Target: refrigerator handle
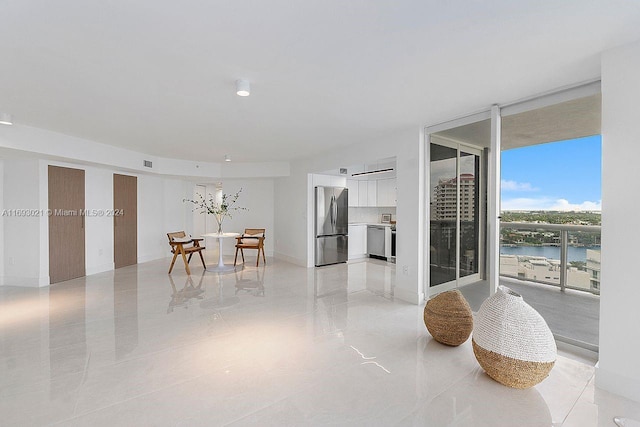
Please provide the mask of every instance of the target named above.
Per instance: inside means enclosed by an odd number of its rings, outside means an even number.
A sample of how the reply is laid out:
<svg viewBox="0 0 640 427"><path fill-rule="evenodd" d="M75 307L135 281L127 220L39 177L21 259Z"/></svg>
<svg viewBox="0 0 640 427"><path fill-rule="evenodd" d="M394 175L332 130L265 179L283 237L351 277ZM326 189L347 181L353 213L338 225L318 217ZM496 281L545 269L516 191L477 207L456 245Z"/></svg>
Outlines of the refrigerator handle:
<svg viewBox="0 0 640 427"><path fill-rule="evenodd" d="M334 195L334 227L337 227L338 207L337 202L337 199Z"/></svg>
<svg viewBox="0 0 640 427"><path fill-rule="evenodd" d="M335 201L335 196L332 196L331 199L330 211L331 219L331 223L333 230L334 228L333 233L335 233L336 220L335 209L336 208Z"/></svg>
<svg viewBox="0 0 640 427"><path fill-rule="evenodd" d="M331 226L332 232L334 227L333 222L333 197L332 195L330 200L329 198L329 221L331 224ZM334 232L330 233L333 234L333 233Z"/></svg>

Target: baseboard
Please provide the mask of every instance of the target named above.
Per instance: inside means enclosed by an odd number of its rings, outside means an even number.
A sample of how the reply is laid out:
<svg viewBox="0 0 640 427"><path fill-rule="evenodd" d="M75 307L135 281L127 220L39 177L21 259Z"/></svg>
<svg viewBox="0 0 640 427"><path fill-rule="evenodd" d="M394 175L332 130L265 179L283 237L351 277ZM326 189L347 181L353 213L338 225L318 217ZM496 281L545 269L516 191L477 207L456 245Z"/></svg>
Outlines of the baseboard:
<svg viewBox="0 0 640 427"><path fill-rule="evenodd" d="M406 290L401 288L395 287L394 290L394 298L395 298L417 305L421 305L424 301L424 293L417 293L413 291Z"/></svg>
<svg viewBox="0 0 640 427"><path fill-rule="evenodd" d="M637 402L640 402L640 378L632 378L603 369L598 364L596 367L595 383L597 387L604 390L618 395Z"/></svg>
<svg viewBox="0 0 640 427"><path fill-rule="evenodd" d="M33 278L29 277L4 276L0 278L0 284L3 286L8 286L25 287L36 288L49 286L50 282L49 276L37 277Z"/></svg>
<svg viewBox="0 0 640 427"><path fill-rule="evenodd" d="M92 267L87 267L86 270L86 274L87 276L113 270L115 269L115 267L114 263L107 263L105 264L104 264Z"/></svg>
<svg viewBox="0 0 640 427"><path fill-rule="evenodd" d="M306 258L302 259L291 257L287 255L280 253L275 252L274 254L274 258L280 260L306 268L307 266Z"/></svg>
<svg viewBox="0 0 640 427"><path fill-rule="evenodd" d="M136 259L138 264L157 260L162 259L170 258L173 256L170 254L167 256L157 256L152 255L140 256Z"/></svg>

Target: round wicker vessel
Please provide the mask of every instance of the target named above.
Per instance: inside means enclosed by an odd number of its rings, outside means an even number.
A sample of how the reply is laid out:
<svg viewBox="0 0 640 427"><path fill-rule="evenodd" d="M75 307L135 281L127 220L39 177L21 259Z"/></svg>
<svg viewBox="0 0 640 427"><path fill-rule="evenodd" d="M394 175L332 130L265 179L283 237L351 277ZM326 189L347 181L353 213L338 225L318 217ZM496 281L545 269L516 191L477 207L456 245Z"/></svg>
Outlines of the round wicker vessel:
<svg viewBox="0 0 640 427"><path fill-rule="evenodd" d="M484 302L477 314L472 341L475 356L481 366L491 378L507 386L517 388L530 388L546 378L554 365L557 354L555 340L547 324L537 311L523 301L522 296L501 285L495 294Z"/></svg>
<svg viewBox="0 0 640 427"><path fill-rule="evenodd" d="M462 294L457 290L452 290L440 294L428 301L424 310L424 322L426 327L435 340L443 344L451 346L459 346L467 340L473 329L473 318L472 311L468 303Z"/></svg>

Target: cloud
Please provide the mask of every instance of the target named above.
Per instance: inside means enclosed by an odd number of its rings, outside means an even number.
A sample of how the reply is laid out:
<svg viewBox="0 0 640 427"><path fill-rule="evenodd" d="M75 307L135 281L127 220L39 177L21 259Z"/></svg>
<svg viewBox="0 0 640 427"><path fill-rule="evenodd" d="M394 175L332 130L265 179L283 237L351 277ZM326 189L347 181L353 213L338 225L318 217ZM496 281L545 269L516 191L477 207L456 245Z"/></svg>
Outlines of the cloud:
<svg viewBox="0 0 640 427"><path fill-rule="evenodd" d="M522 183L510 180L501 180L501 191L538 191L539 189L534 187L529 183Z"/></svg>
<svg viewBox="0 0 640 427"><path fill-rule="evenodd" d="M546 198L524 198L502 199L501 206L501 210L529 210L572 211L601 211L601 201L585 201L581 203L571 203L565 199L556 199Z"/></svg>
<svg viewBox="0 0 640 427"><path fill-rule="evenodd" d="M593 210L601 211L601 201L596 202L590 201L585 201L581 203L577 204L571 204L568 200L564 199L557 199L555 205L549 210L568 211L595 211Z"/></svg>

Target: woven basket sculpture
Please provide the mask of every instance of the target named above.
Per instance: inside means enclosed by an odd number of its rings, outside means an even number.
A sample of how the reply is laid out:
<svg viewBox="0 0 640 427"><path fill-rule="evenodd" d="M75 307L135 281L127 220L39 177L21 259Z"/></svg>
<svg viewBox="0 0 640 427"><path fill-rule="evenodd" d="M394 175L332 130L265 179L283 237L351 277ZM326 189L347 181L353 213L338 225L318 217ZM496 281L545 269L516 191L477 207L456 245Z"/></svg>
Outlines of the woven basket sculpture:
<svg viewBox="0 0 640 427"><path fill-rule="evenodd" d="M440 294L428 301L424 310L424 322L426 327L435 340L441 343L451 346L458 346L466 341L470 335L473 329L473 318L472 311L468 303L463 296L458 290L452 290Z"/></svg>
<svg viewBox="0 0 640 427"><path fill-rule="evenodd" d="M532 387L546 378L553 367L556 359L557 350L554 338L547 324L537 311L523 301L522 297L507 287L499 286L497 292L483 303L477 314L472 340L472 344L475 356L481 366L491 378L507 386L522 389Z"/></svg>

